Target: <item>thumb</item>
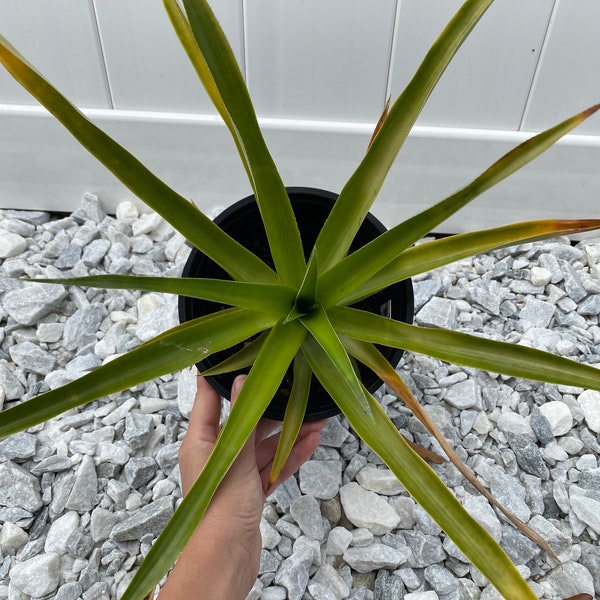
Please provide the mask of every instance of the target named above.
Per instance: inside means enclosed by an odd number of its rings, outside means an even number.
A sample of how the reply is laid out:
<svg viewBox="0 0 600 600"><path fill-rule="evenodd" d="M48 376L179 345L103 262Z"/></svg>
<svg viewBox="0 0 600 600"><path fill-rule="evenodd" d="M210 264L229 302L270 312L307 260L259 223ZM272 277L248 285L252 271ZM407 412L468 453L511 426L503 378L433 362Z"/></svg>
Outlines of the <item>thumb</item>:
<svg viewBox="0 0 600 600"><path fill-rule="evenodd" d="M254 464L255 460L255 429L253 429L244 446L237 460L251 460ZM235 378L232 386L231 401L232 410L235 405L247 377L246 375L240 375Z"/></svg>

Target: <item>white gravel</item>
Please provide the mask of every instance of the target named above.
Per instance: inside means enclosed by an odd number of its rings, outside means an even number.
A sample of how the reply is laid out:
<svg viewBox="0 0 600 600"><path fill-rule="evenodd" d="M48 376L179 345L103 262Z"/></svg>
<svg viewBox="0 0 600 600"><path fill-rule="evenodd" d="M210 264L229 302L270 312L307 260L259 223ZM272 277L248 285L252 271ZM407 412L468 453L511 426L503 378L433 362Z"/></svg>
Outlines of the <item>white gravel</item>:
<svg viewBox="0 0 600 600"><path fill-rule="evenodd" d="M74 410L46 424L0 442L0 599L100 600L118 597L181 497L176 454L186 428L195 386L193 370L186 370ZM554 546L563 563L562 569L489 507L448 463L434 468L468 509L500 541L541 598L553 599L584 591L600 597L600 470L599 465L600 393L519 380L454 366L423 356L406 356L399 372L462 457L487 487ZM79 209L70 216L3 210L0 217L0 408L68 382L176 323L176 301L163 295L19 283L16 277L85 275L104 272L170 276L179 273L188 251L183 239L155 215L140 215L130 202L119 205L118 218L107 216L95 196L85 195ZM378 458L337 417L332 419L313 458L267 501L261 528L265 541L259 577L250 599L387 600L403 597L415 600L492 599L496 593L396 482ZM560 239L498 251L457 263L415 279L416 322L422 325L444 326L548 350L591 365L600 361L600 238L576 244ZM400 430L417 443L438 451L438 445L387 389L377 394Z"/></svg>

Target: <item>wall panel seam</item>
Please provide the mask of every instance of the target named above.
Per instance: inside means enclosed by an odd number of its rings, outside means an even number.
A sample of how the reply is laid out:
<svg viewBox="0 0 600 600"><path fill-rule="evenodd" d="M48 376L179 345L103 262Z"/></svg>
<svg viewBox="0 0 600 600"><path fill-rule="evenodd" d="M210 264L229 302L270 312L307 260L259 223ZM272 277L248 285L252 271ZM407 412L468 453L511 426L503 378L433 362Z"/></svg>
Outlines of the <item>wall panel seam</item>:
<svg viewBox="0 0 600 600"><path fill-rule="evenodd" d="M526 122L528 118L535 89L539 78L547 48L549 44L561 0L554 0L554 2L548 21L543 41L542 42L531 80L527 96L519 124L518 130L523 131Z"/></svg>
<svg viewBox="0 0 600 600"><path fill-rule="evenodd" d="M111 86L107 62L107 59L102 36L100 28L98 14L96 4L96 0L90 0L93 16L93 21L94 29L99 50L102 63L102 69L104 76L104 85L106 86L107 94L111 109L115 109L115 104L113 96L112 86Z"/></svg>

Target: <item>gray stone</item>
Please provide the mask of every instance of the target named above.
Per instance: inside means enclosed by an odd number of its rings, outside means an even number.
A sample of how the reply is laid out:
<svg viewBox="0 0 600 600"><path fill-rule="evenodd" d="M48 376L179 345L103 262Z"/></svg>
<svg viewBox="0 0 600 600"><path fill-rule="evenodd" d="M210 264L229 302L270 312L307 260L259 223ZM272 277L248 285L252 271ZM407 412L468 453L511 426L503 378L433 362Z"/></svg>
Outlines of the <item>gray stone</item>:
<svg viewBox="0 0 600 600"><path fill-rule="evenodd" d="M286 588L288 592L288 600L301 600L308 584L309 578L309 569L313 562L314 558L314 553L310 546L305 543L297 543L291 556L285 560L283 562L275 577L275 583Z"/></svg>
<svg viewBox="0 0 600 600"><path fill-rule="evenodd" d="M40 598L45 596L54 592L58 586L60 575L59 563L60 563L58 555L50 553L39 555L20 563L16 563L10 571L10 580L12 585L16 587L19 591L33 598Z"/></svg>
<svg viewBox="0 0 600 600"><path fill-rule="evenodd" d="M4 230L0 236L0 259L4 259L14 257L22 253L27 247L27 240L20 235L19 234Z"/></svg>
<svg viewBox="0 0 600 600"><path fill-rule="evenodd" d="M589 497L579 495L571 494L570 499L571 507L573 512L578 519L592 529L596 534L600 534L600 501Z"/></svg>
<svg viewBox="0 0 600 600"><path fill-rule="evenodd" d="M150 481L155 475L158 469L158 466L153 458L149 457L134 457L129 460L123 470L126 482L134 489L136 489Z"/></svg>
<svg viewBox="0 0 600 600"><path fill-rule="evenodd" d="M301 496L301 492L295 477L292 476L282 483L269 498L275 501L278 509L282 512L287 512L292 502Z"/></svg>
<svg viewBox="0 0 600 600"><path fill-rule="evenodd" d="M101 223L106 216L106 214L97 196L87 192L83 194L80 203L80 207L87 218L97 223Z"/></svg>
<svg viewBox="0 0 600 600"><path fill-rule="evenodd" d="M97 477L93 458L89 456L84 455L76 471L73 485L65 505L66 509L82 512L87 512L92 510L98 489Z"/></svg>
<svg viewBox="0 0 600 600"><path fill-rule="evenodd" d="M544 417L537 406L533 408L530 416L529 423L532 429L540 443L545 445L548 444L554 440L554 435L551 424L545 416Z"/></svg>
<svg viewBox="0 0 600 600"><path fill-rule="evenodd" d="M21 461L32 457L35 455L37 444L37 439L34 435L24 432L20 432L6 438L0 440L0 461Z"/></svg>
<svg viewBox="0 0 600 600"><path fill-rule="evenodd" d="M490 535L498 542L502 535L502 527L500 522L494 511L488 502L482 497L468 495L463 502L463 506L472 517L487 530Z"/></svg>
<svg viewBox="0 0 600 600"><path fill-rule="evenodd" d="M596 433L600 433L600 392L593 390L584 390L578 397L578 402L584 414L585 421L590 430L594 431Z"/></svg>
<svg viewBox="0 0 600 600"><path fill-rule="evenodd" d="M84 347L96 341L101 322L107 314L106 309L101 303L93 303L85 306L79 309L70 317L66 321L63 335L64 345L68 350L74 350L81 347Z"/></svg>
<svg viewBox="0 0 600 600"><path fill-rule="evenodd" d="M356 482L351 482L340 488L340 498L345 515L352 523L358 527L364 527L370 530L374 535L381 535L390 531L399 525L400 521L400 517L388 503L386 500L374 493L363 489Z"/></svg>
<svg viewBox="0 0 600 600"><path fill-rule="evenodd" d="M290 506L290 513L300 528L309 539L323 540L324 536L324 531L322 517L318 501L312 496L300 496L292 502Z"/></svg>
<svg viewBox="0 0 600 600"><path fill-rule="evenodd" d="M91 536L79 530L76 530L71 533L67 539L66 546L68 555L74 558L83 559L87 557L94 548L94 542Z"/></svg>
<svg viewBox="0 0 600 600"><path fill-rule="evenodd" d="M127 414L125 420L126 427L123 436L124 440L129 443L133 449L138 449L143 447L148 441L154 429L154 421L151 415L147 415L136 411L132 411Z"/></svg>
<svg viewBox="0 0 600 600"><path fill-rule="evenodd" d="M277 586L273 586L263 590L260 596L260 600L286 600L287 596L287 593L285 588Z"/></svg>
<svg viewBox="0 0 600 600"><path fill-rule="evenodd" d="M556 568L540 582L545 589L549 586L555 597L564 598L578 594L589 594L594 595L594 586L593 577L586 567L573 561L570 561Z"/></svg>
<svg viewBox="0 0 600 600"><path fill-rule="evenodd" d="M177 309L176 304L172 298L168 298L160 294L154 293L148 293L141 296L137 303L138 319L136 327L136 334L139 339L143 341L147 341L157 335L178 324L177 317Z"/></svg>
<svg viewBox="0 0 600 600"><path fill-rule="evenodd" d="M81 259L82 249L79 244L70 243L62 250L53 264L58 269L72 269L79 261Z"/></svg>
<svg viewBox="0 0 600 600"><path fill-rule="evenodd" d="M583 488L589 490L596 492L600 492L600 468L591 469L580 471L579 476L578 485Z"/></svg>
<svg viewBox="0 0 600 600"><path fill-rule="evenodd" d="M579 314L587 316L594 316L600 314L600 295L596 294L587 298L578 306L577 310Z"/></svg>
<svg viewBox="0 0 600 600"><path fill-rule="evenodd" d="M512 412L501 413L496 422L498 429L506 434L510 433L528 436L533 439L534 437L534 433L530 424L522 415Z"/></svg>
<svg viewBox="0 0 600 600"><path fill-rule="evenodd" d="M508 475L498 468L495 468L491 475L490 488L491 494L510 511L516 516L525 522L528 522L531 515L531 512L525 500L526 492L522 485L512 477Z"/></svg>
<svg viewBox="0 0 600 600"><path fill-rule="evenodd" d="M2 209L2 215L7 219L17 219L35 226L42 225L49 222L50 218L50 213L43 211L9 209Z"/></svg>
<svg viewBox="0 0 600 600"><path fill-rule="evenodd" d="M73 581L64 584L59 587L56 593L54 600L78 600L81 595L83 591L82 587L77 581Z"/></svg>
<svg viewBox="0 0 600 600"><path fill-rule="evenodd" d="M33 225L18 219L0 219L0 228L6 231L9 231L13 233L16 233L25 238L33 237L37 228Z"/></svg>
<svg viewBox="0 0 600 600"><path fill-rule="evenodd" d="M177 401L179 410L182 416L189 419L195 400L197 388L197 369L193 367L191 368L185 369L181 372L177 382Z"/></svg>
<svg viewBox="0 0 600 600"><path fill-rule="evenodd" d="M342 600L348 597L350 590L347 584L334 567L327 563L323 563L311 581L312 584L317 584L332 593L334 600ZM309 582L309 591L311 591L311 585ZM314 592L311 593L315 596Z"/></svg>
<svg viewBox="0 0 600 600"><path fill-rule="evenodd" d="M149 533L156 535L160 533L173 514L173 502L171 498L167 497L162 497L155 501L142 507L136 511L127 518L116 524L111 533L110 538L116 541L121 541L136 540Z"/></svg>
<svg viewBox="0 0 600 600"><path fill-rule="evenodd" d="M453 406L461 410L481 406L481 394L478 384L472 379L468 379L448 387L444 396L444 400Z"/></svg>
<svg viewBox="0 0 600 600"><path fill-rule="evenodd" d="M4 308L9 315L18 323L27 326L36 324L42 318L60 307L60 303L67 296L67 291L63 286L55 284L30 284L19 289L7 292L4 298Z"/></svg>
<svg viewBox="0 0 600 600"><path fill-rule="evenodd" d="M84 250L81 258L83 263L89 268L98 266L110 248L110 241L105 239L96 239L91 242Z"/></svg>
<svg viewBox="0 0 600 600"><path fill-rule="evenodd" d="M559 261L560 266L564 277L564 288L568 295L574 302L579 303L587 296L587 292L581 282L581 280L574 266L568 262L564 261Z"/></svg>
<svg viewBox="0 0 600 600"><path fill-rule="evenodd" d="M4 394L4 399L9 400L14 400L22 398L25 390L18 378L13 374L12 370L5 360L0 360L0 397Z"/></svg>
<svg viewBox="0 0 600 600"><path fill-rule="evenodd" d="M409 558L408 565L413 568L422 568L433 564L442 562L446 557L446 553L438 536L427 535L417 530L407 530L400 533L401 537L412 554Z"/></svg>
<svg viewBox="0 0 600 600"><path fill-rule="evenodd" d="M349 547L343 555L344 561L353 569L360 573L365 573L384 568L394 569L406 562L408 558L407 554L396 549L379 543L375 543L364 547Z"/></svg>
<svg viewBox="0 0 600 600"><path fill-rule="evenodd" d="M452 329L456 328L458 312L455 301L449 299L433 296L416 315L416 323L422 326L429 327Z"/></svg>
<svg viewBox="0 0 600 600"><path fill-rule="evenodd" d="M586 567L588 571L592 574L594 587L597 597L600 593L600 547L596 544L585 542L581 542L581 556L580 561L582 565Z"/></svg>
<svg viewBox="0 0 600 600"><path fill-rule="evenodd" d="M341 448L348 437L349 433L347 429L341 424L339 417L329 418L326 426L321 432L321 445L324 446L337 448Z"/></svg>
<svg viewBox="0 0 600 600"><path fill-rule="evenodd" d="M261 551L261 555L258 574L262 575L266 573L274 573L278 570L281 563L281 559L274 554L263 548Z"/></svg>
<svg viewBox="0 0 600 600"><path fill-rule="evenodd" d="M406 589L403 579L396 574L391 574L386 570L384 569L379 571L375 581L374 589L377 600L394 600L405 597ZM399 569L394 573L398 573Z"/></svg>
<svg viewBox="0 0 600 600"><path fill-rule="evenodd" d="M459 588L458 581L454 575L447 569L441 565L430 565L424 569L424 576L426 580L435 592L439 595L444 596L453 592Z"/></svg>
<svg viewBox="0 0 600 600"><path fill-rule="evenodd" d="M54 343L59 341L62 337L64 329L64 324L60 323L40 323L37 328L36 333L38 341L44 343Z"/></svg>
<svg viewBox="0 0 600 600"><path fill-rule="evenodd" d="M558 401L551 401L543 404L539 407L539 411L548 421L552 429L554 436L560 436L569 432L573 425L573 417L569 408L564 402Z"/></svg>
<svg viewBox="0 0 600 600"><path fill-rule="evenodd" d="M357 473L356 479L360 486L375 493L390 496L396 495L403 492L404 488L393 473L388 468L379 468L371 466L367 466Z"/></svg>
<svg viewBox="0 0 600 600"><path fill-rule="evenodd" d="M338 461L309 460L300 467L299 474L299 485L302 492L315 498L326 500L332 499L337 494L342 481L341 474L341 463Z"/></svg>
<svg viewBox="0 0 600 600"><path fill-rule="evenodd" d="M111 532L120 519L118 515L113 512L98 506L92 510L90 521L90 528L89 530L92 541L97 543L109 538Z"/></svg>
<svg viewBox="0 0 600 600"><path fill-rule="evenodd" d="M416 313L435 296L437 296L443 289L442 284L436 280L432 279L426 279L426 280L415 282L413 283L414 301L414 307Z"/></svg>
<svg viewBox="0 0 600 600"><path fill-rule="evenodd" d="M329 533L326 548L326 554L329 556L335 556L342 555L349 546L353 538L352 533L343 527L334 527Z"/></svg>
<svg viewBox="0 0 600 600"><path fill-rule="evenodd" d="M44 551L48 553L55 553L59 555L65 554L68 550L67 541L70 535L79 528L80 522L79 514L74 511L70 511L61 516L52 523L48 531L44 547Z"/></svg>
<svg viewBox="0 0 600 600"><path fill-rule="evenodd" d="M276 547L281 540L281 536L271 524L263 517L260 522L260 530L262 542L262 547L268 549L272 549Z"/></svg>
<svg viewBox="0 0 600 600"><path fill-rule="evenodd" d="M0 551L2 555L7 556L14 554L28 542L28 534L20 527L8 521L5 521L0 528Z"/></svg>
<svg viewBox="0 0 600 600"><path fill-rule="evenodd" d="M541 549L533 542L511 525L505 525L500 543L513 562L518 565L527 564L542 553Z"/></svg>
<svg viewBox="0 0 600 600"><path fill-rule="evenodd" d="M165 473L169 473L178 465L178 454L180 445L177 443L172 443L161 447L156 453L155 459L161 470Z"/></svg>
<svg viewBox="0 0 600 600"><path fill-rule="evenodd" d="M467 299L479 306L492 315L500 315L500 306L505 294L505 290L495 281L489 281L482 279L467 287Z"/></svg>
<svg viewBox="0 0 600 600"><path fill-rule="evenodd" d="M536 327L543 328L547 328L549 325L554 315L555 310L555 306L548 302L543 301L533 297L528 297L523 308L522 309L519 314L519 318L530 323Z"/></svg>
<svg viewBox="0 0 600 600"><path fill-rule="evenodd" d="M28 341L25 341L14 345L9 348L9 353L13 361L20 367L26 371L42 375L46 375L52 371L55 365L56 361L55 357L38 346Z"/></svg>
<svg viewBox="0 0 600 600"><path fill-rule="evenodd" d="M529 436L515 433L508 433L507 438L511 448L515 454L519 466L526 472L545 480L549 478L549 471L543 459L539 449L535 443Z"/></svg>
<svg viewBox="0 0 600 600"><path fill-rule="evenodd" d="M99 367L103 363L98 357L91 353L87 353L76 357L66 364L66 370L71 373L76 377L82 374L93 370Z"/></svg>
<svg viewBox="0 0 600 600"><path fill-rule="evenodd" d="M15 463L9 461L0 464L0 506L21 508L32 513L36 512L42 505L40 493L40 488L38 480L24 469Z"/></svg>

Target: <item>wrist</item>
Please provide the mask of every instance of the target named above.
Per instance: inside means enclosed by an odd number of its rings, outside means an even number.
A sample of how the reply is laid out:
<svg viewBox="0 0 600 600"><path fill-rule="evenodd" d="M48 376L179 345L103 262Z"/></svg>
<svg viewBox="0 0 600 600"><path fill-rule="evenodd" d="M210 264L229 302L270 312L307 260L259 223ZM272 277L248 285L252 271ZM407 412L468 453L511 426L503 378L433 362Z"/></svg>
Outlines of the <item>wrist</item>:
<svg viewBox="0 0 600 600"><path fill-rule="evenodd" d="M189 598L205 598L212 600L244 600L254 584L258 574L260 555L260 534L258 530L252 535L240 530L240 524L237 518L228 518L209 509L202 522L182 552L160 595L158 600L189 600ZM254 547L248 547L250 542Z"/></svg>

